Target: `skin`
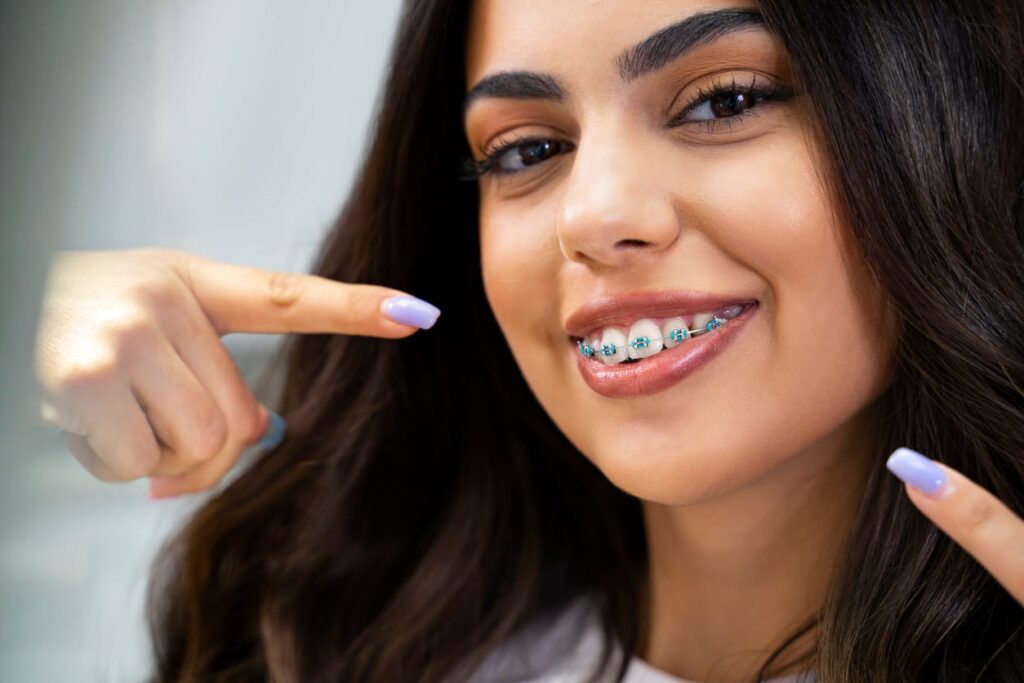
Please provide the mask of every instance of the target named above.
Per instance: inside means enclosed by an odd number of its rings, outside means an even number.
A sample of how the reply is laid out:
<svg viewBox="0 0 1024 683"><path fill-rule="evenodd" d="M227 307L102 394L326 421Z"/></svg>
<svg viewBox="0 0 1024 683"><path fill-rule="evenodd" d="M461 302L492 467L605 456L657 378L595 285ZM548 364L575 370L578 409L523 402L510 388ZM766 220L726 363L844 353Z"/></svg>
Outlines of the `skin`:
<svg viewBox="0 0 1024 683"><path fill-rule="evenodd" d="M796 102L765 105L759 115L713 134L699 128L666 131L661 123L715 73L790 78L782 48L764 34L732 35L676 61L664 71L625 86L611 63L619 50L713 3L517 2L476 3L466 67L470 86L492 70L531 69L554 71L571 94L567 102L479 101L467 112L466 133L478 159L496 135L521 132L570 139L576 150L514 178L481 181L481 253L488 298L526 379L560 428L615 484L642 499L652 567L644 588L652 607L639 657L678 677L727 682L751 676L762 654L821 604L866 474L885 459L867 447L871 403L887 382L885 367L891 355L892 319L833 215L819 178L808 118ZM109 482L150 476L153 498L202 492L218 483L239 454L266 430L267 414L248 389L219 337L230 332L356 334L400 339L417 331L384 305L398 290L228 264L177 251L149 249L112 252L70 252L55 257L41 311L35 361L43 398L41 418L65 432L69 449L95 477ZM591 296L676 286L759 298L760 310L726 352L670 390L643 399L609 400L590 391L579 376L561 325L566 316ZM932 492L904 486L910 502L991 573L1012 598L1024 605L1024 520L989 492L945 465L935 463L946 483Z"/></svg>
<svg viewBox="0 0 1024 683"><path fill-rule="evenodd" d="M372 285L342 283L314 275L269 271L217 261L175 250L152 248L135 250L58 252L54 255L40 312L34 363L42 398L39 418L63 431L69 452L97 479L113 482L150 477L149 497L159 499L207 490L217 484L236 462L242 451L268 432L269 415L248 387L220 337L230 333L328 333L400 338L414 333L418 328L390 317L385 302L403 291Z"/></svg>
<svg viewBox="0 0 1024 683"><path fill-rule="evenodd" d="M809 116L802 98L753 105L753 114L710 132L699 123L668 129L664 124L697 97L697 91L720 82L795 84L783 45L764 29L753 29L721 37L630 83L623 82L614 59L625 49L700 10L751 5L709 2L480 1L474 4L466 64L468 86L498 71L535 71L555 76L569 95L563 101L493 98L476 99L465 114L465 133L476 160L505 141L526 135L571 142L572 148L514 174L480 179L481 258L487 297L525 379L559 428L614 484L642 500L652 563L646 586L652 607L640 657L675 676L706 681L734 681L753 675L762 659L804 619L820 608L865 476L888 455L867 450L871 405L887 385L893 326L883 298L854 252L823 183ZM574 310L590 299L631 290L694 289L758 299L760 309L722 354L671 388L647 397L609 400L585 385L563 323Z"/></svg>

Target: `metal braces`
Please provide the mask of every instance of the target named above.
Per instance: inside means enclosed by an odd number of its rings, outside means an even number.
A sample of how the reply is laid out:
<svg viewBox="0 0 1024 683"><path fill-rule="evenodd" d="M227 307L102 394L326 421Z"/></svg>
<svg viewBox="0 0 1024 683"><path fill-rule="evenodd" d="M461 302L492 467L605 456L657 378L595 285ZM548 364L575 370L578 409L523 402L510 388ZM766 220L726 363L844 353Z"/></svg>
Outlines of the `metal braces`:
<svg viewBox="0 0 1024 683"><path fill-rule="evenodd" d="M692 330L681 328L673 330L667 336L653 339L668 340L681 342L689 338L702 335L726 323L726 319L714 317L705 324L703 328ZM577 343L579 352L585 357L591 357L598 353L604 356L610 356L615 354L619 348L614 344L603 344L599 349L579 341ZM652 343L652 338L647 336L639 336L628 341L628 345L635 349L647 348Z"/></svg>

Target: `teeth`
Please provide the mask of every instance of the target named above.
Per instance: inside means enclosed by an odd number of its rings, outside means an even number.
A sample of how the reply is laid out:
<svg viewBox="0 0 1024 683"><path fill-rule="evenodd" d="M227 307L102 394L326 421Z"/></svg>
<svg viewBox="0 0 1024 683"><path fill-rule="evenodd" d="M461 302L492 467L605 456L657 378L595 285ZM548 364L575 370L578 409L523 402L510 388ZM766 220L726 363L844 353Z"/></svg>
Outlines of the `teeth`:
<svg viewBox="0 0 1024 683"><path fill-rule="evenodd" d="M596 356L607 365L617 364L627 359L627 333L626 328L618 326L604 328L599 346L597 347L597 352ZM614 349L615 351L609 355L605 355L605 351L610 351Z"/></svg>
<svg viewBox="0 0 1024 683"><path fill-rule="evenodd" d="M714 317L714 313L698 313L693 320L693 329L703 330L708 322Z"/></svg>
<svg viewBox="0 0 1024 683"><path fill-rule="evenodd" d="M645 318L636 321L629 327L627 353L629 358L634 359L646 358L660 351L663 346L661 328L653 319Z"/></svg>
<svg viewBox="0 0 1024 683"><path fill-rule="evenodd" d="M661 326L662 337L664 337L663 342L665 348L672 348L681 342L673 340L670 336L673 331L679 329L688 330L688 326L682 317L673 317L665 320Z"/></svg>
<svg viewBox="0 0 1024 683"><path fill-rule="evenodd" d="M745 308L741 303L721 307L713 312L697 314L693 316L677 316L669 318L641 318L628 327L617 325L595 330L580 341L580 353L611 366L631 359L635 361L655 355L664 348L672 348L694 335L708 332L741 314ZM682 338L673 340L673 336ZM611 351L607 356L604 351ZM714 321L711 328L707 326Z"/></svg>

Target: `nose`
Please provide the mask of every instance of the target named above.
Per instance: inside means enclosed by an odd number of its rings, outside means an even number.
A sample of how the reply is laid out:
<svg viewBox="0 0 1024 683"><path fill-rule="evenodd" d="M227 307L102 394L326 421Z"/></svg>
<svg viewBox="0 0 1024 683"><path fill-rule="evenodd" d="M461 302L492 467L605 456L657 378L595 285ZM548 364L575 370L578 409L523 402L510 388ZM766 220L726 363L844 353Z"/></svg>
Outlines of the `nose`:
<svg viewBox="0 0 1024 683"><path fill-rule="evenodd" d="M596 268L621 268L651 259L677 241L680 228L670 183L663 169L652 163L642 140L626 131L606 131L587 140L581 138L573 157L573 165L567 180L557 225L559 245L564 258Z"/></svg>

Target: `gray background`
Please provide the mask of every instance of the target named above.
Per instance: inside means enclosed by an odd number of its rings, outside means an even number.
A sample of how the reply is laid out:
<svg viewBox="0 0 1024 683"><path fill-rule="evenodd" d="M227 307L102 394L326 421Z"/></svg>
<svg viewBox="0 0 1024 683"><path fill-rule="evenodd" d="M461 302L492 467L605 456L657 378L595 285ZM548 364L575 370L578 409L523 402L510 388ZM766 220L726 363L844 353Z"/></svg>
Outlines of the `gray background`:
<svg viewBox="0 0 1024 683"><path fill-rule="evenodd" d="M95 481L64 449L59 431L36 424L38 396L31 374L31 350L47 260L52 249L115 249L161 244L218 259L272 269L305 271L345 196L363 150L400 6L399 0L3 0L0 5L0 311L2 321L0 487L0 681L135 681L147 674L150 657L141 608L148 562L160 542L201 497L151 503L145 496L146 480L114 485ZM230 334L223 339L252 385L264 378L265 361L280 337Z"/></svg>

